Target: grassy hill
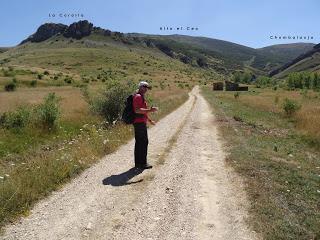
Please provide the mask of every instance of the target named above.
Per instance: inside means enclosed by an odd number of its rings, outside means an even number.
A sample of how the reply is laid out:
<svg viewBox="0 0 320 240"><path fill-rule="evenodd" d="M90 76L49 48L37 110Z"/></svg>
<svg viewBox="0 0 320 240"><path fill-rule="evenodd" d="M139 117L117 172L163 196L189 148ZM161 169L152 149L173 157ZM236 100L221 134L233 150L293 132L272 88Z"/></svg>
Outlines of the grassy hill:
<svg viewBox="0 0 320 240"><path fill-rule="evenodd" d="M266 74L270 71L275 69L292 60L299 55L312 48L313 44L304 43L277 45L256 49L226 41L202 37L196 37L181 35L153 35L133 33L124 34L119 32L114 32L97 27L86 21L80 21L69 26L66 25L49 23L41 25L36 32L26 39L22 41L19 46L11 49L6 54L2 54L0 60L0 64L11 64L20 65L25 63L29 66L34 66L59 70L80 75L76 77L94 77L99 75L98 71L89 67L99 64L103 67L108 66L107 59L112 59L112 65L119 61L123 65L122 68L133 68L133 65L140 66L140 61L134 60L137 56L146 54L165 62L169 57L176 65L179 62L184 63L179 65L183 68L193 67L193 69L201 69L207 72L216 72L224 75L228 75L236 70L248 69L257 75ZM46 65L40 58L46 58L47 53L50 57L50 61ZM125 71L136 77L138 71ZM95 55L95 51L99 52L93 61L91 56ZM77 57L78 61L69 60L73 57ZM56 61L60 57L69 59ZM132 57L135 63L128 63ZM52 50L57 49L57 53L53 53ZM83 64L88 61L92 64ZM77 35L80 31L83 35ZM105 53L108 57L103 56ZM79 53L71 53L75 51Z"/></svg>
<svg viewBox="0 0 320 240"><path fill-rule="evenodd" d="M316 45L310 50L300 55L296 58L288 62L279 68L274 70L270 75L275 77L278 78L282 78L286 77L289 73L296 72L306 71L313 72L320 72L320 44Z"/></svg>
<svg viewBox="0 0 320 240"><path fill-rule="evenodd" d="M4 67L13 66L17 68L22 68L31 69L36 75L35 71L42 73L46 70L52 73L48 76L44 76L43 85L65 85L64 79L67 75L73 80L69 84L73 85L82 84L102 84L110 79L117 80L128 80L137 82L142 79L147 79L158 83L158 87L161 82L172 83L176 80L183 81L191 83L193 75L201 74L202 69L190 66L169 57L156 48L145 47L139 44L128 45L114 40L110 37L106 37L94 34L79 40L65 38L61 36L56 36L42 42L36 43L29 42L18 46L0 55L0 64ZM29 73L29 78L25 76L20 78L17 76L18 81L25 85L36 77ZM0 76L0 85L10 80L10 76ZM216 74L212 72L212 76Z"/></svg>
<svg viewBox="0 0 320 240"><path fill-rule="evenodd" d="M312 49L315 45L316 44L310 43L293 43L291 44L280 44L268 46L263 48L259 48L257 49L260 53L267 54L275 54L282 58L283 60L288 61L288 60L293 59L297 57L301 54L306 52Z"/></svg>
<svg viewBox="0 0 320 240"><path fill-rule="evenodd" d="M302 43L286 44L274 45L263 48L256 49L237 44L231 42L203 37L196 37L181 35L156 35L136 34L132 33L127 35L146 39L167 41L167 44L170 44L169 40L182 44L205 56L220 59L227 70L241 69L248 67L262 71L266 73L292 60L301 54L311 49L315 45L311 43Z"/></svg>

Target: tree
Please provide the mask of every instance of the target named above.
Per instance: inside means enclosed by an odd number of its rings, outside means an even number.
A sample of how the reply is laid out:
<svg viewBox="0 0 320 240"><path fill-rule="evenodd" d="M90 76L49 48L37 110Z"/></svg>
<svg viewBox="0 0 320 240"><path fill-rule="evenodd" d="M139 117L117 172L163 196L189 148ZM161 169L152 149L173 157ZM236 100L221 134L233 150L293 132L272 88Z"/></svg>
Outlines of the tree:
<svg viewBox="0 0 320 240"><path fill-rule="evenodd" d="M314 73L313 76L312 87L314 90L319 89L320 89L320 77L318 73Z"/></svg>

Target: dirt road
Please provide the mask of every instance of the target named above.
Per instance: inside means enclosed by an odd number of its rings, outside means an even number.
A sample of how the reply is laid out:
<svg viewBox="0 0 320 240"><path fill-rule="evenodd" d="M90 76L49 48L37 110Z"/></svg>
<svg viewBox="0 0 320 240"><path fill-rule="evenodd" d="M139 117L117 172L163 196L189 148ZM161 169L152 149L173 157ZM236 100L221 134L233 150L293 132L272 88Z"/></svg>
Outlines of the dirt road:
<svg viewBox="0 0 320 240"><path fill-rule="evenodd" d="M7 227L4 234L0 238L5 239L126 239L132 240L137 239L224 239L257 239L256 235L245 225L247 202L240 179L232 170L226 167L224 162L225 154L218 136L214 118L208 105L196 87L190 94L190 98L185 104L162 120L154 127L149 130L149 163L153 164L153 169L139 172L131 168L133 164L133 140L113 154L107 156L64 187L36 205L29 216L14 224Z"/></svg>

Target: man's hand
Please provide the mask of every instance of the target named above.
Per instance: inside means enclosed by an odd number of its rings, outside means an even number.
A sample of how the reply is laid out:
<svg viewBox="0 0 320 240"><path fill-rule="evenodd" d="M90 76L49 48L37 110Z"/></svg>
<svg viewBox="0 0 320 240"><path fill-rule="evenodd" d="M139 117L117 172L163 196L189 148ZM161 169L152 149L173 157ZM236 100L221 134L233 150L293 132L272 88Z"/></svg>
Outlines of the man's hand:
<svg viewBox="0 0 320 240"><path fill-rule="evenodd" d="M150 119L149 121L153 126L154 124L155 126L156 122Z"/></svg>
<svg viewBox="0 0 320 240"><path fill-rule="evenodd" d="M150 112L154 112L158 111L158 108L157 107L153 107L153 105L150 109Z"/></svg>

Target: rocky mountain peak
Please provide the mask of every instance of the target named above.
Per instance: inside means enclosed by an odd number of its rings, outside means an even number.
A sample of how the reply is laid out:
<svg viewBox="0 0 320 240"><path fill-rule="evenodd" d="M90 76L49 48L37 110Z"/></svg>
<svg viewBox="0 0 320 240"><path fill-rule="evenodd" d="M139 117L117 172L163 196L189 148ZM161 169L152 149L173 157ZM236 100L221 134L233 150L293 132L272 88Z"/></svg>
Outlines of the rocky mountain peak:
<svg viewBox="0 0 320 240"><path fill-rule="evenodd" d="M92 23L91 23L86 20L82 20L71 24L69 26L62 24L50 23L46 23L40 26L35 33L30 36L26 39L21 42L21 44L28 42L41 42L46 40L58 34L62 34L65 37L69 37L77 39L81 39L83 37L90 35L93 29L94 28Z"/></svg>
<svg viewBox="0 0 320 240"><path fill-rule="evenodd" d="M63 24L49 23L45 23L38 28L37 31L26 39L21 42L21 44L25 43L26 42L39 42L44 41L57 34L60 33L64 32L65 30L68 26Z"/></svg>
<svg viewBox="0 0 320 240"><path fill-rule="evenodd" d="M93 24L87 21L88 20L85 20L81 21L73 23L64 31L63 36L77 39L81 39L83 37L87 36L91 34L93 28Z"/></svg>

